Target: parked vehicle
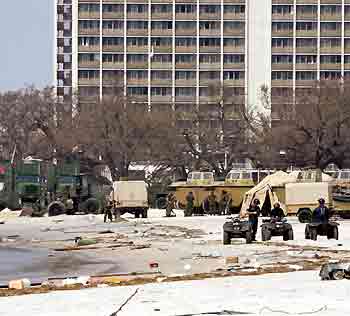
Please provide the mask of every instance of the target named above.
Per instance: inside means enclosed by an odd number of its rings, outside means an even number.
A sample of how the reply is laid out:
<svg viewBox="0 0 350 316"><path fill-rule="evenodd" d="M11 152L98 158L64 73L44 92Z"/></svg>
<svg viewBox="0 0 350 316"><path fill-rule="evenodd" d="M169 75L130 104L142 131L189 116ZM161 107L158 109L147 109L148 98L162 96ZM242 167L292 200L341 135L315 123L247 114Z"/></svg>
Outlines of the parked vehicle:
<svg viewBox="0 0 350 316"><path fill-rule="evenodd" d="M283 241L293 240L294 236L293 235L293 230L292 225L288 223L286 218L280 219L271 218L269 219L264 219L262 224L261 227L262 241L267 241L271 239L271 237L276 236L283 236Z"/></svg>
<svg viewBox="0 0 350 316"><path fill-rule="evenodd" d="M129 213L134 214L136 218L140 217L147 218L149 209L148 200L147 185L145 181L117 181L113 183L113 190L110 195L110 199L114 201L116 206L116 211L121 215L125 213Z"/></svg>
<svg viewBox="0 0 350 316"><path fill-rule="evenodd" d="M238 217L234 217L236 218L230 218L229 221L225 222L223 226L223 244L226 245L231 243L231 239L236 238L243 238L245 239L247 244L251 243L253 238L253 231L250 223L246 220L241 219Z"/></svg>

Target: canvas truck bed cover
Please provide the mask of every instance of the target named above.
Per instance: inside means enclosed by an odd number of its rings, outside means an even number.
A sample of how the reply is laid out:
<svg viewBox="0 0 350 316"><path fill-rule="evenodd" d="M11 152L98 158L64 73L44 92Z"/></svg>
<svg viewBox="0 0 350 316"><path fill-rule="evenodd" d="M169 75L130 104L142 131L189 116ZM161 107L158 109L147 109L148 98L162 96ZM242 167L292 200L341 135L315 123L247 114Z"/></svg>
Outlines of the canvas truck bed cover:
<svg viewBox="0 0 350 316"><path fill-rule="evenodd" d="M326 203L330 203L330 187L329 183L325 182L314 182L312 183L290 183L286 184L286 204L296 205L313 204L317 204L317 200L322 197L324 198Z"/></svg>

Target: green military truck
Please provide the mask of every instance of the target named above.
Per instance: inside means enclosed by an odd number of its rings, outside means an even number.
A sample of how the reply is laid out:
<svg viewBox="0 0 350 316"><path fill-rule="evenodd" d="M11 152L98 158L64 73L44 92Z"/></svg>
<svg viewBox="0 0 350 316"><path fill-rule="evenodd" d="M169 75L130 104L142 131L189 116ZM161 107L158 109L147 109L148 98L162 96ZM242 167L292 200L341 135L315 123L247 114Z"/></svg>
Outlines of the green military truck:
<svg viewBox="0 0 350 316"><path fill-rule="evenodd" d="M15 181L16 177L15 172L15 168L12 166L10 161L0 161L0 211L6 208L13 209L20 209L19 197L16 191Z"/></svg>
<svg viewBox="0 0 350 316"><path fill-rule="evenodd" d="M48 174L48 181L47 185L50 202L48 206L48 210L49 216L54 216L66 213L72 215L76 213L90 213L97 214L103 211L106 201L106 197L109 192L106 192L106 187L108 188L110 184L102 179L95 176L89 173L81 173L79 160L71 160L69 161L63 161L59 162L55 165L50 166Z"/></svg>

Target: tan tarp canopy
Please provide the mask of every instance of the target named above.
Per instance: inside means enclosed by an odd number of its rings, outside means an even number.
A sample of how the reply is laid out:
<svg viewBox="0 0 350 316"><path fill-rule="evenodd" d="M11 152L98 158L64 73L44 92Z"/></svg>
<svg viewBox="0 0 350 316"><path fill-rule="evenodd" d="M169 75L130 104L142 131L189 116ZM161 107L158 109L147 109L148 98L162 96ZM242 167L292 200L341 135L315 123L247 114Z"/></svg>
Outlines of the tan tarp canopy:
<svg viewBox="0 0 350 316"><path fill-rule="evenodd" d="M259 199L261 204L260 208L264 202L268 193L270 199L271 205L272 205L278 201L286 214L286 208L284 204L279 200L277 194L270 188L284 186L285 184L298 182L298 177L301 171L294 171L288 174L282 171L277 171L277 172L264 178L262 181L246 193L243 201L240 213L241 217L246 217L246 211L254 199L257 198ZM331 182L335 180L332 177L322 172L322 182Z"/></svg>
<svg viewBox="0 0 350 316"><path fill-rule="evenodd" d="M286 208L279 200L276 194L270 190L274 187L283 186L287 183L297 182L298 172L293 172L289 174L282 171L279 171L275 173L266 177L258 184L246 193L243 201L240 213L241 217L245 217L247 209L248 209L252 202L255 198L259 199L261 204L260 207L264 203L266 195L268 194L272 205L277 202L281 203L281 208L286 212Z"/></svg>

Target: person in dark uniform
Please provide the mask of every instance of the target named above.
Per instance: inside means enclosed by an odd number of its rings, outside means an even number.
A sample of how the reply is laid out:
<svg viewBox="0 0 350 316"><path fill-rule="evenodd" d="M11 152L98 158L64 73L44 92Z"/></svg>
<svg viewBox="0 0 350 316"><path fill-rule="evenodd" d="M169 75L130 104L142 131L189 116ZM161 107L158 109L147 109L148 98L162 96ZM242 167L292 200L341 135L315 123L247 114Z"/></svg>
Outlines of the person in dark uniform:
<svg viewBox="0 0 350 316"><path fill-rule="evenodd" d="M107 217L112 223L113 219L114 202L115 201L110 200L108 204L105 208L104 217L104 222L107 222Z"/></svg>
<svg viewBox="0 0 350 316"><path fill-rule="evenodd" d="M223 190L222 193L221 198L219 203L220 209L220 211L221 215L225 215L229 212L231 199L227 191Z"/></svg>
<svg viewBox="0 0 350 316"><path fill-rule="evenodd" d="M331 216L329 208L325 205L325 199L321 198L317 201L319 202L319 206L313 211L312 218L312 222L317 222L328 223L329 219Z"/></svg>
<svg viewBox="0 0 350 316"><path fill-rule="evenodd" d="M249 216L249 221L252 227L253 233L253 240L256 241L256 236L258 225L258 218L260 214L260 206L259 208L260 203L259 199L254 199L253 203L252 203L247 211L247 213Z"/></svg>
<svg viewBox="0 0 350 316"><path fill-rule="evenodd" d="M284 217L285 215L283 210L280 206L280 205L277 201L274 205L274 207L271 211L271 217L274 218L278 218L280 219Z"/></svg>
<svg viewBox="0 0 350 316"><path fill-rule="evenodd" d="M192 191L186 195L186 205L185 216L192 216L193 212L194 205L194 201L195 199Z"/></svg>

